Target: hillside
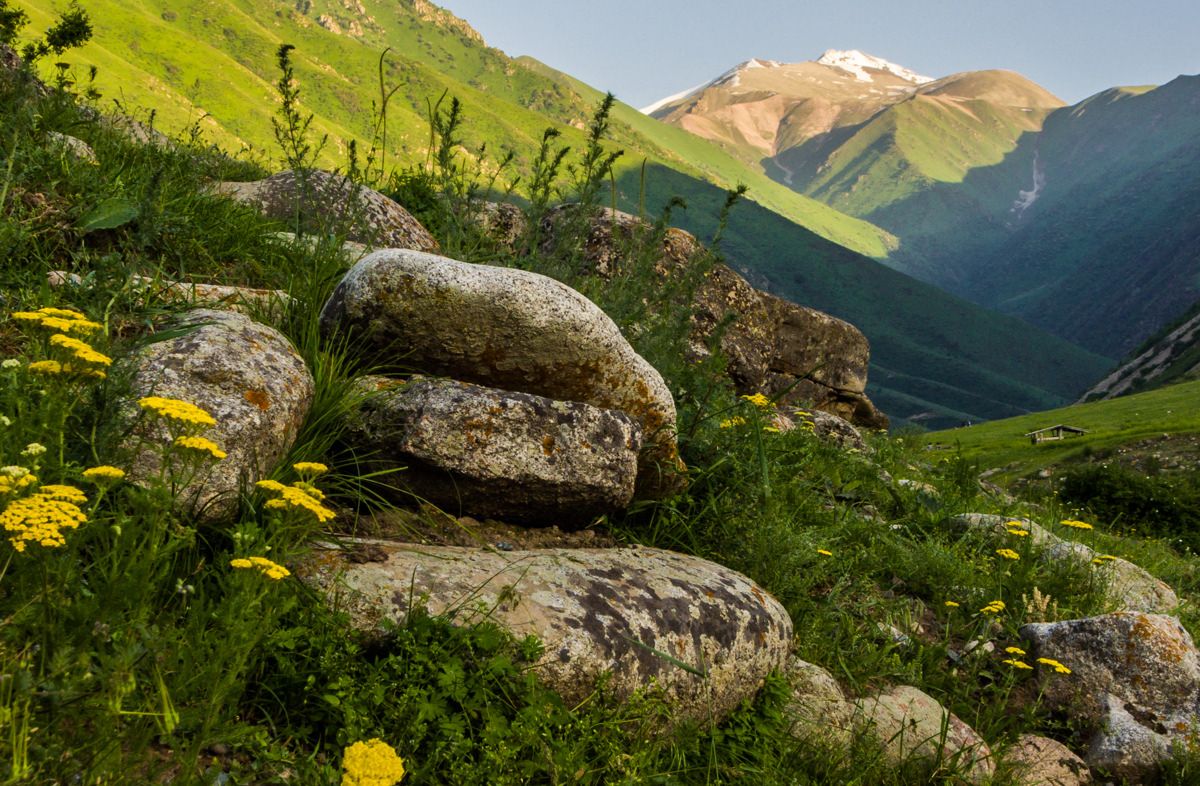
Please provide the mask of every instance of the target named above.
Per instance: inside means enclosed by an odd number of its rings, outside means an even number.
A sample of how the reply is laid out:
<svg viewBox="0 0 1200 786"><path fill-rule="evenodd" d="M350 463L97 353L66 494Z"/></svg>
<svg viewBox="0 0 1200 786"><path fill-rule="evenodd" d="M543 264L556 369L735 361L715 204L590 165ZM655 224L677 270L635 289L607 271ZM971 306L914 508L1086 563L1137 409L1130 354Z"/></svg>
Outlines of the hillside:
<svg viewBox="0 0 1200 786"><path fill-rule="evenodd" d="M1083 401L1106 399L1157 388L1184 380L1200 377L1200 304L1197 304L1180 318L1149 339L1117 368L1085 393Z"/></svg>

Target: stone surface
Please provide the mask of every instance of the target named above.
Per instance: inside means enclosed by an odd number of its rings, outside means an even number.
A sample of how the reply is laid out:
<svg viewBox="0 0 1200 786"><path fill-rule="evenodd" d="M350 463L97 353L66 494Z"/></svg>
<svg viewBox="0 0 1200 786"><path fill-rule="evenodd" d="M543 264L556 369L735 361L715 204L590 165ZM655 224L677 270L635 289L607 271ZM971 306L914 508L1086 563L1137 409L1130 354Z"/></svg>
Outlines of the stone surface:
<svg viewBox="0 0 1200 786"><path fill-rule="evenodd" d="M184 400L205 409L218 423L202 433L229 454L219 462L206 461L176 496L179 507L207 521L220 521L236 513L241 490L267 475L290 448L308 412L314 392L314 379L288 340L277 331L234 312L198 309L185 313L168 328L181 334L145 345L123 360L114 375L129 374L132 395L119 404L120 417L136 425L123 444L130 478L141 483L157 476L162 465L162 446L171 439L155 421L142 415L135 401L142 396L159 396Z"/></svg>
<svg viewBox="0 0 1200 786"><path fill-rule="evenodd" d="M589 525L598 516L624 508L632 498L641 443L641 428L625 413L522 393L513 393L450 380L418 377L369 397L352 419L345 439L363 459L367 471L405 468L381 477L380 482L408 491L454 514L539 524L557 524L571 530Z"/></svg>
<svg viewBox="0 0 1200 786"><path fill-rule="evenodd" d="M794 409L794 415L802 424L806 423L811 424L812 431L818 438L844 448L856 450L862 452L867 451L868 447L860 431L846 420L836 415L819 410Z"/></svg>
<svg viewBox="0 0 1200 786"><path fill-rule="evenodd" d="M1174 617L1136 612L1118 612L1097 617L1053 623L1036 623L1023 626L1019 634L1030 643L1030 662L1040 657L1056 659L1073 671L1066 676L1044 668L1044 697L1049 707L1070 712L1085 730L1093 733L1085 759L1091 767L1139 782L1152 778L1174 742L1195 744L1195 730L1200 721L1200 657L1189 634Z"/></svg>
<svg viewBox="0 0 1200 786"><path fill-rule="evenodd" d="M349 334L366 359L377 364L395 363L473 383L625 412L642 426L645 446L640 457L637 494L644 497L662 496L679 488L683 468L675 441L675 403L660 374L632 349L612 320L580 293L550 278L526 271L465 263L416 251L382 250L369 255L354 266L341 281L322 312L322 328L326 335Z"/></svg>
<svg viewBox="0 0 1200 786"><path fill-rule="evenodd" d="M282 314L291 302L291 297L285 291L210 284L172 281L167 279L157 279L134 274L128 278L130 286L141 293L144 298L180 303L186 303L201 307L232 310L252 315L259 313L275 315ZM55 269L47 274L47 283L53 287L67 286L76 287L88 287L88 281L78 274Z"/></svg>
<svg viewBox="0 0 1200 786"><path fill-rule="evenodd" d="M372 540L378 561L354 563L341 551L318 552L296 573L333 596L360 629L373 630L383 619L404 620L412 603L424 603L432 614L450 614L464 626L488 618L520 637L536 634L546 649L535 668L538 676L572 704L591 695L600 676L608 673L607 689L618 699L654 685L671 704L673 721L717 721L757 691L765 675L786 665L793 629L786 610L749 579L725 567L697 558L651 548L555 549L510 552L443 546L414 546ZM682 669L664 655L689 666Z"/></svg>
<svg viewBox="0 0 1200 786"><path fill-rule="evenodd" d="M854 705L847 700L840 686L828 671L821 667L793 657L789 663L786 675L791 685L791 697L784 710L791 724L791 733L798 738L827 742L847 748L853 739L855 710Z"/></svg>
<svg viewBox="0 0 1200 786"><path fill-rule="evenodd" d="M885 754L895 766L907 760L922 760L955 767L969 783L978 784L985 783L995 771L991 752L985 741L972 729L931 697L914 687L898 686L875 697L859 700L858 707L864 732L872 735L884 746Z"/></svg>
<svg viewBox="0 0 1200 786"><path fill-rule="evenodd" d="M1172 611L1179 606L1179 600L1175 592L1166 584L1138 566L1121 558L1106 560L1099 564L1093 564L1092 560L1098 557L1098 552L1083 544L1063 541L1048 548L1041 557L1048 561L1068 561L1090 568L1106 584L1106 596L1110 605L1116 610L1141 611L1155 613L1163 613Z"/></svg>
<svg viewBox="0 0 1200 786"><path fill-rule="evenodd" d="M514 204L483 201L474 204L475 210L471 211L470 216L484 232L494 240L498 246L512 252L517 250L518 243L528 230L528 224L524 211Z"/></svg>
<svg viewBox="0 0 1200 786"><path fill-rule="evenodd" d="M1023 734L1002 755L1002 760L1008 767L1014 786L1085 786L1093 783L1092 775L1087 765L1082 759L1061 743L1042 736Z"/></svg>
<svg viewBox="0 0 1200 786"><path fill-rule="evenodd" d="M955 525L961 528L990 533L1007 540L1011 540L1013 536L1008 535L1007 531L1009 522L1018 522L1021 528L1029 532L1029 538L1031 543L1036 546L1045 548L1063 542L1060 538L1034 522L1026 518L977 513L968 513L955 516L950 521Z"/></svg>
<svg viewBox="0 0 1200 786"><path fill-rule="evenodd" d="M330 226L345 226L347 238L379 248L400 248L435 252L439 247L437 242L419 222L399 204L373 189L356 185L343 176L315 169L308 173L306 182L299 179L294 171L287 170L255 182L222 182L215 187L215 192L255 206L268 216L281 221L294 221L299 204L303 202L302 223L308 230L329 231Z"/></svg>
<svg viewBox="0 0 1200 786"><path fill-rule="evenodd" d="M54 144L61 147L72 156L77 159L93 165L98 164L99 162L91 146L82 140L59 132L52 131L48 133L49 140Z"/></svg>

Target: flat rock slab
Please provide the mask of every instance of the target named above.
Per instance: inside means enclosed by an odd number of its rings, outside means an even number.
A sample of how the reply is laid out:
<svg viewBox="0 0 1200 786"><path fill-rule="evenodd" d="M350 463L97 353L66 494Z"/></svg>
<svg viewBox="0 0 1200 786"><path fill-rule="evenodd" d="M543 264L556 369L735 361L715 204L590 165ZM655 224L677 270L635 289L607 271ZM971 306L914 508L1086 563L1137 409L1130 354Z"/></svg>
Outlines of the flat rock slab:
<svg viewBox="0 0 1200 786"><path fill-rule="evenodd" d="M971 784L987 783L994 772L994 764L989 746L974 730L930 696L912 686L898 686L871 698L859 700L858 705L865 732L871 734L883 745L886 757L897 766L909 760L918 760L952 766Z"/></svg>
<svg viewBox="0 0 1200 786"><path fill-rule="evenodd" d="M293 170L286 170L259 181L247 182L222 182L215 187L214 192L256 207L267 216L282 221L294 221L298 213L307 230L328 231L332 228L344 228L348 239L375 247L404 248L435 252L440 246L430 233L403 207L378 191L355 184L344 176L320 170L307 171L302 179Z"/></svg>
<svg viewBox="0 0 1200 786"><path fill-rule="evenodd" d="M743 575L703 559L651 548L555 549L505 552L446 546L417 546L381 541L353 541L357 546L369 546L380 561L354 564L342 550L319 550L296 571L305 581L320 588L351 615L354 626L372 632L384 618L402 622L413 604L424 604L433 615L453 613L462 625L489 618L517 636L536 635L546 650L536 669L539 676L569 702L580 702L592 693L600 676L608 674L607 689L619 700L652 686L671 704L673 720L714 722L728 715L742 700L753 696L768 673L786 666L793 627L784 607Z"/></svg>
<svg viewBox="0 0 1200 786"><path fill-rule="evenodd" d="M1162 761L1170 756L1172 742L1188 743L1200 721L1200 656L1189 634L1175 617L1137 612L1119 612L1095 617L1052 623L1036 623L1023 626L1019 634L1031 644L1031 658L1054 658L1072 670L1071 675L1047 674L1043 694L1049 707L1070 711L1084 729L1093 732L1085 759L1090 766L1139 783L1154 777Z"/></svg>
<svg viewBox="0 0 1200 786"><path fill-rule="evenodd" d="M451 380L416 377L403 384L394 384L369 397L349 422L346 438L370 470L405 469L380 476L380 481L429 501L454 514L496 518L532 524L559 524L572 530L589 525L598 516L624 508L633 496L641 438L641 427L626 414L577 402L566 402L523 393L513 393Z"/></svg>
<svg viewBox="0 0 1200 786"><path fill-rule="evenodd" d="M281 333L236 312L200 309L186 312L169 327L181 334L146 345L122 361L122 373L130 374L132 395L118 404L119 419L134 426L121 448L129 454L127 468L131 479L144 483L160 475L164 448L172 439L162 425L142 414L136 402L145 395L185 400L202 408L215 418L217 424L202 433L228 454L222 461L202 463L203 470L191 474L185 487L175 495L177 506L207 521L221 521L237 512L240 492L268 474L290 449L307 415L314 393L314 379L290 342Z"/></svg>
<svg viewBox="0 0 1200 786"><path fill-rule="evenodd" d="M662 496L679 488L682 468L675 439L676 412L673 399L659 372L633 350L612 320L583 295L553 279L527 271L466 263L416 251L390 249L374 252L354 265L337 287L322 312L322 328L326 335L350 335L364 358L378 365L399 365L476 384L623 411L640 424L646 441L639 464L637 494L644 497Z"/></svg>

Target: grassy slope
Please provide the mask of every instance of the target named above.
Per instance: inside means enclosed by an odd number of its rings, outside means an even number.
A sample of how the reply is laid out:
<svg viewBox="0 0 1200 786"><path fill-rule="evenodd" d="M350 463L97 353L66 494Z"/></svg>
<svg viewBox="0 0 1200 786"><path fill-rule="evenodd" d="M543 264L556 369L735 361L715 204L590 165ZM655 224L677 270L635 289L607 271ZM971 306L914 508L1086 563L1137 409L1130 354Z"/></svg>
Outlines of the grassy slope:
<svg viewBox="0 0 1200 786"><path fill-rule="evenodd" d="M1015 472L1023 473L1079 455L1086 449L1109 448L1166 433L1185 433L1200 432L1200 416L1195 408L1200 396L1200 380L1175 385L1148 392L1105 401L1073 405L1059 409L930 434L927 443L960 447L965 458L978 462L982 468L1001 467L1016 463ZM1032 430L1063 423L1088 430L1087 435L1062 441L1032 445L1024 435Z"/></svg>

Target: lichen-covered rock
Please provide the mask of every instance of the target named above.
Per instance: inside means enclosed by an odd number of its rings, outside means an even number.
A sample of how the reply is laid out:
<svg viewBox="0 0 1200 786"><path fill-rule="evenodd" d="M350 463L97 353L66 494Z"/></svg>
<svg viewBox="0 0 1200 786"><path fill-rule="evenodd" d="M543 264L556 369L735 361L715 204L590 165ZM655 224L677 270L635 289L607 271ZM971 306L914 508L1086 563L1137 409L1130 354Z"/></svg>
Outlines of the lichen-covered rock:
<svg viewBox="0 0 1200 786"><path fill-rule="evenodd" d="M75 137L58 132L52 131L48 133L49 140L54 144L60 147L75 158L86 163L95 165L99 163L94 151L86 142Z"/></svg>
<svg viewBox="0 0 1200 786"><path fill-rule="evenodd" d="M304 228L328 231L330 227L345 228L348 239L380 248L400 248L434 252L440 247L432 235L402 206L375 190L355 184L344 176L320 170L309 170L301 180L293 170L286 170L259 181L247 182L223 182L216 185L214 191L258 208L267 216L282 221L293 221L299 211Z"/></svg>
<svg viewBox="0 0 1200 786"><path fill-rule="evenodd" d="M281 315L291 303L291 296L284 291L202 283L182 282L148 277L135 274L128 279L131 289L140 293L144 302L148 299L177 303L184 303L207 308L227 309L253 315L259 313ZM90 287L88 280L76 273L58 270L47 273L47 283L53 287Z"/></svg>
<svg viewBox="0 0 1200 786"><path fill-rule="evenodd" d="M469 214L475 223L502 248L512 251L517 250L518 241L528 232L528 224L524 211L514 204L485 201L473 204L474 210Z"/></svg>
<svg viewBox="0 0 1200 786"><path fill-rule="evenodd" d="M1023 734L1000 755L1015 786L1086 786L1093 783L1092 775L1086 763L1063 744L1042 736Z"/></svg>
<svg viewBox="0 0 1200 786"><path fill-rule="evenodd" d="M405 470L382 475L379 481L431 501L452 513L538 524L556 524L572 530L592 523L596 517L625 507L633 496L642 430L626 413L522 393L513 393L450 380L417 377L367 398L350 422L346 439L363 458L367 470Z"/></svg>
<svg viewBox="0 0 1200 786"><path fill-rule="evenodd" d="M397 363L472 383L623 411L640 424L645 440L639 463L637 496L662 496L678 488L683 470L675 439L676 406L659 372L633 350L613 321L583 295L553 279L526 271L466 263L414 251L389 249L372 253L355 265L339 284L322 312L322 328L326 335L354 335L354 345L376 364Z"/></svg>
<svg viewBox="0 0 1200 786"><path fill-rule="evenodd" d="M1047 561L1069 561L1091 569L1105 585L1107 598L1111 607L1120 610L1160 613L1170 612L1179 606L1179 599L1171 587L1138 566L1121 558L1102 557L1095 551L1084 544L1063 541L1050 547L1043 553L1042 558Z"/></svg>
<svg viewBox="0 0 1200 786"><path fill-rule="evenodd" d="M846 698L840 686L828 671L821 667L792 657L786 675L791 686L791 697L784 709L785 714L791 725L791 734L799 738L829 743L849 748L854 732L855 707Z"/></svg>
<svg viewBox="0 0 1200 786"><path fill-rule="evenodd" d="M1020 525L1016 527L1029 533L1028 537L1033 545L1044 548L1063 542L1059 537L1032 521L1026 518L977 513L964 513L951 518L951 522L960 528L994 534L1011 542L1012 536L1008 534L1010 523Z"/></svg>
<svg viewBox="0 0 1200 786"><path fill-rule="evenodd" d="M794 417L805 427L811 428L814 435L823 440L847 449L862 452L869 449L860 431L847 421L836 415L816 409L797 409L793 410Z"/></svg>
<svg viewBox="0 0 1200 786"><path fill-rule="evenodd" d="M979 784L986 782L994 773L992 754L986 742L970 727L932 698L914 687L900 686L857 703L863 730L872 735L884 746L885 755L896 765L911 760L938 762L944 767L952 767L963 776L968 783Z"/></svg>
<svg viewBox="0 0 1200 786"><path fill-rule="evenodd" d="M463 547L415 545L368 541L379 562L354 562L344 551L317 551L296 573L334 598L360 629L372 631L385 619L403 621L413 604L424 604L432 614L453 614L462 625L490 619L519 637L535 634L546 648L535 669L540 678L572 704L591 695L601 675L608 675L606 687L616 698L626 698L639 689L657 689L670 702L674 721L718 722L742 701L755 694L767 674L786 665L793 627L785 609L745 576L700 558L650 548L554 549L503 552Z"/></svg>
<svg viewBox="0 0 1200 786"><path fill-rule="evenodd" d="M268 475L291 447L308 412L314 392L313 377L289 341L277 331L236 312L198 309L184 313L170 328L180 334L146 345L122 361L123 367L116 373L129 374L132 395L118 404L121 420L136 425L121 447L128 453L129 478L142 483L159 475L164 446L171 444L165 429L140 412L136 401L145 395L179 399L197 405L213 416L217 424L203 433L228 455L190 478L190 482L175 495L178 507L207 521L219 521L235 514L241 490Z"/></svg>
<svg viewBox="0 0 1200 786"><path fill-rule="evenodd" d="M1153 777L1161 761L1168 756L1173 742L1190 743L1200 720L1200 656L1190 636L1175 617L1137 612L1118 612L1096 617L1052 623L1036 623L1023 626L1019 634L1031 644L1031 658L1051 658L1071 669L1069 676L1051 671L1044 679L1044 697L1049 707L1069 711L1084 729L1093 732L1085 759L1090 766L1141 783Z"/></svg>

